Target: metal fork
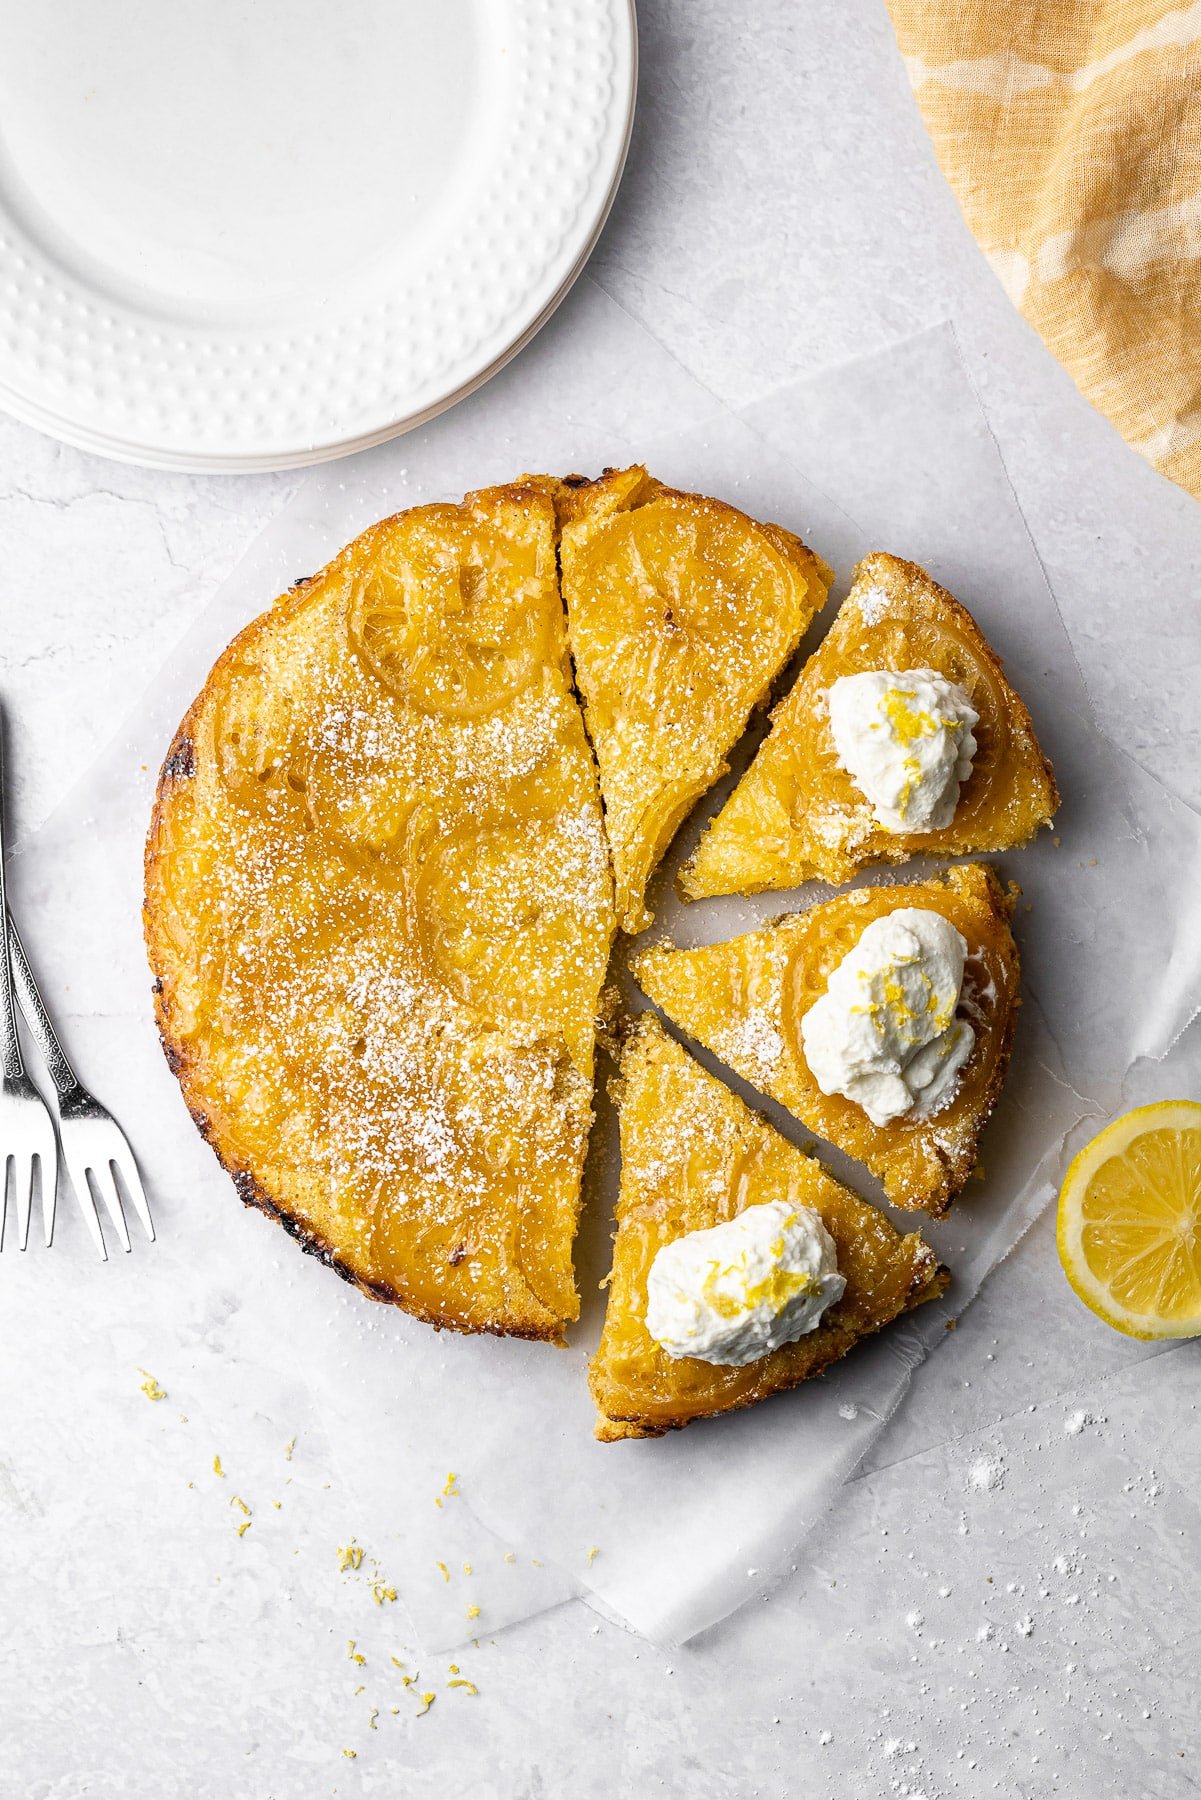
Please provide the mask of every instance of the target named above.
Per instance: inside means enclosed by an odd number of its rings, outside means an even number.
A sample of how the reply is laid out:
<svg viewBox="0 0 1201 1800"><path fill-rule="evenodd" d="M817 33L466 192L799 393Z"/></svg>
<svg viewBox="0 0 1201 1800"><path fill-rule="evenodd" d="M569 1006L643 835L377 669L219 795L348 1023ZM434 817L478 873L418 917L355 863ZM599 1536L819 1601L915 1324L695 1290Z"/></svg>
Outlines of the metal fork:
<svg viewBox="0 0 1201 1800"><path fill-rule="evenodd" d="M25 1071L17 1029L9 955L5 946L0 958L0 1247L3 1241L9 1191L12 1195L20 1250L26 1249L35 1179L40 1186L42 1212L47 1244L51 1241L57 1186L58 1158L54 1125L47 1105ZM0 918L6 918L3 827L3 727L0 719Z"/></svg>
<svg viewBox="0 0 1201 1800"><path fill-rule="evenodd" d="M93 1188L104 1204L126 1252L132 1248L122 1206L118 1177L152 1242L156 1234L134 1155L123 1129L100 1102L81 1084L58 1039L31 971L12 916L7 917L7 941L13 976L23 1013L57 1091L62 1152L81 1211L101 1258L107 1261L107 1251L96 1208ZM49 1245L53 1221L52 1206L46 1239Z"/></svg>

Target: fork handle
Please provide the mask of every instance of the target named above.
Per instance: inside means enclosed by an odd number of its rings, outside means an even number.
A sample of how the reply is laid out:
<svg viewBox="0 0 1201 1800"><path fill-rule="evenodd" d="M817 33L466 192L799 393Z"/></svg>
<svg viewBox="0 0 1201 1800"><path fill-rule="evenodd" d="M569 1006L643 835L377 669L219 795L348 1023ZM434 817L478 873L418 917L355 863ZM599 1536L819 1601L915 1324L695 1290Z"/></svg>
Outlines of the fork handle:
<svg viewBox="0 0 1201 1800"><path fill-rule="evenodd" d="M0 956L0 1061L5 1077L18 1078L25 1072L17 1028L10 960L6 943ZM3 811L4 791L4 719L0 713L0 917L7 918L5 890Z"/></svg>
<svg viewBox="0 0 1201 1800"><path fill-rule="evenodd" d="M53 1026L25 954L14 920L7 914L7 939L8 957L21 1008L57 1091L62 1097L78 1086L78 1079Z"/></svg>

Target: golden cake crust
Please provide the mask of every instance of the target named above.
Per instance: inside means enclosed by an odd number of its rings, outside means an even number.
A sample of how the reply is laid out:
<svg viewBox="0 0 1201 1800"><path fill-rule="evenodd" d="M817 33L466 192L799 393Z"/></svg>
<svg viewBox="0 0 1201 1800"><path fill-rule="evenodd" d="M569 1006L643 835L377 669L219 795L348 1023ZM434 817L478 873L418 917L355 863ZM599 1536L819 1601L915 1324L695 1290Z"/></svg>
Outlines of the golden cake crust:
<svg viewBox="0 0 1201 1800"><path fill-rule="evenodd" d="M571 684L556 570L554 484L532 479L382 520L243 631L222 655L183 722L162 770L146 850L145 925L160 1036L191 1113L241 1193L362 1290L438 1326L559 1340L579 1309L570 1260L590 1113L595 1016L615 924L595 771Z"/></svg>
<svg viewBox="0 0 1201 1800"><path fill-rule="evenodd" d="M820 1137L861 1161L883 1182L888 1199L897 1206L942 1215L966 1183L975 1165L979 1138L1001 1092L1011 1052L1019 1002L1019 957L1010 926L1016 890L1006 891L987 865L960 865L929 881L861 887L723 944L688 951L656 946L635 959L634 972L643 990L685 1033L702 1043L750 1083L782 1103ZM969 948L961 1008L976 1032L976 1043L947 1106L930 1118L875 1126L860 1106L842 1095L823 1095L805 1061L799 1019L823 995L831 973L872 920L900 907L926 908L942 913L963 935Z"/></svg>
<svg viewBox="0 0 1201 1800"><path fill-rule="evenodd" d="M950 1276L915 1232L901 1237L883 1215L854 1196L702 1067L668 1035L653 1014L643 1014L625 1046L618 1085L623 1168L604 1334L590 1369L590 1386L598 1407L597 1437L603 1441L653 1436L751 1405L819 1374L860 1341L915 1306L944 1292ZM816 1209L835 1241L847 1290L812 1332L743 1368L721 1367L689 1358L673 1359L651 1338L645 1327L647 1275L659 1247L688 1231L708 1228L754 1204L780 1199Z"/></svg>
<svg viewBox="0 0 1201 1800"><path fill-rule="evenodd" d="M688 898L791 887L816 878L837 886L867 865L902 862L919 853L942 857L996 853L1022 845L1051 820L1060 802L1052 770L1038 743L1029 711L1007 680L1001 662L966 609L916 564L877 551L858 564L852 588L822 643L774 714L772 729L745 776L702 838L695 855L680 873L679 890ZM838 677L884 667L903 669L927 667L964 687L979 717L976 757L949 827L922 833L891 833L875 822L870 803L839 763L828 719L827 691Z"/></svg>
<svg viewBox="0 0 1201 1800"><path fill-rule="evenodd" d="M597 760L614 871L618 922L627 934L643 930L652 917L645 904L646 885L679 827L700 797L727 771L726 757L827 596L833 573L798 537L778 526L759 523L724 502L666 487L638 465L583 483L572 477L558 487L562 582L576 675Z"/></svg>

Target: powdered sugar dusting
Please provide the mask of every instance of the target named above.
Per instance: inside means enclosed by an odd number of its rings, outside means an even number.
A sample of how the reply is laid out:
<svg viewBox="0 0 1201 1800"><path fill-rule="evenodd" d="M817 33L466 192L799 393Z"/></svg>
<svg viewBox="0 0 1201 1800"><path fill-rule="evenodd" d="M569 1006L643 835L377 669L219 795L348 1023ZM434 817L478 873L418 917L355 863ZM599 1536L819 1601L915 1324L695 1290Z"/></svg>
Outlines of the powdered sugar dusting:
<svg viewBox="0 0 1201 1800"><path fill-rule="evenodd" d="M966 1475L966 1485L970 1491L980 1494L997 1492L1004 1486L1006 1469L1003 1456L999 1452L980 1454L969 1464Z"/></svg>
<svg viewBox="0 0 1201 1800"><path fill-rule="evenodd" d="M769 1078L784 1055L785 1047L781 1033L769 1014L762 1009L748 1013L715 1038L714 1047L718 1055L733 1068L750 1070L751 1078L762 1080Z"/></svg>
<svg viewBox="0 0 1201 1800"><path fill-rule="evenodd" d="M879 622L884 616L890 605L889 596L883 587L873 584L856 591L855 597L863 623L870 626Z"/></svg>
<svg viewBox="0 0 1201 1800"><path fill-rule="evenodd" d="M571 1296L570 1243L591 1109L592 1038L613 928L609 866L591 757L565 669L562 613L553 577L541 593L514 577L522 630L497 634L490 615L482 642L516 644L507 661L456 646L462 614L400 626L392 594L366 654L360 620L337 581L317 585L301 606L273 613L204 697L194 775L166 821L166 853L159 864L171 1027L230 1126L222 1149L366 1276L385 1279L423 1306L477 1307L484 1321L512 1305L529 1322L526 1261L540 1261L539 1294ZM549 508L539 567L554 568ZM504 574L498 574L485 605L504 611Z"/></svg>

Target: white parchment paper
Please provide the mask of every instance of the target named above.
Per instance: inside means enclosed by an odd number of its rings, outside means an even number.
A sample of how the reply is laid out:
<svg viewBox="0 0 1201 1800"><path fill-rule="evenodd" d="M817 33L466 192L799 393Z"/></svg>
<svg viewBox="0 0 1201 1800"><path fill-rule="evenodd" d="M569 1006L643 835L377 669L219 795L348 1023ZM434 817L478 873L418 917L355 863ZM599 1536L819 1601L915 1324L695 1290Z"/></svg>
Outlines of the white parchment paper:
<svg viewBox="0 0 1201 1800"><path fill-rule="evenodd" d="M1116 1108L1129 1064L1162 1055L1190 1017L1196 948L1173 899L1172 871L1201 865L1200 822L1138 771L1133 799L1123 767L1097 730L1068 640L949 326L766 398L737 416L722 408L611 302L586 282L533 349L481 393L419 433L311 475L196 622L93 772L14 862L14 901L50 995L86 1026L84 1075L130 1126L146 1171L164 1247L132 1270L124 1304L139 1307L140 1283L173 1281L183 1309L217 1290L237 1296L239 1354L308 1385L354 1501L360 1536L387 1564L427 1648L448 1647L578 1593L659 1642L681 1642L758 1592L794 1551L881 1429L931 1346L1055 1190L1067 1135ZM1025 963L1025 1002L1011 1078L983 1147L983 1175L930 1236L954 1272L951 1291L798 1392L658 1442L596 1445L584 1368L599 1329L617 1172L615 1123L602 1086L577 1263L585 1310L568 1349L439 1335L350 1291L242 1209L194 1131L157 1050L140 938L140 855L155 773L176 724L226 640L278 592L382 513L534 469L589 472L638 458L675 484L717 494L797 530L838 568L840 598L856 557L878 547L921 561L972 609L1029 705L1065 796L1055 835L1001 862L1024 892L1016 923ZM715 941L821 895L823 890L683 906L669 878L749 757L760 728L740 751L736 771L683 832L657 885L658 924L680 943ZM798 1123L734 1082L797 1141L809 1141ZM871 1180L831 1153L834 1170L876 1200ZM643 1004L624 975L627 1003Z"/></svg>

